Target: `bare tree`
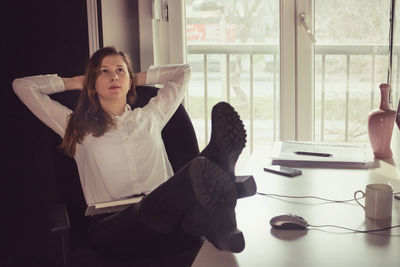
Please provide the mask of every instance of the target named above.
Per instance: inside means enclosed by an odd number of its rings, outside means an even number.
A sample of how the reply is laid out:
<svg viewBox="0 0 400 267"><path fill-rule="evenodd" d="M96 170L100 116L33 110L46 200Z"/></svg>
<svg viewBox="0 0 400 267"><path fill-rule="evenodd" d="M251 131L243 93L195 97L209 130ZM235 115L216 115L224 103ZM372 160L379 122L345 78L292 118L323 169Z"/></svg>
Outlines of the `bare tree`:
<svg viewBox="0 0 400 267"><path fill-rule="evenodd" d="M228 14L229 20L234 21L237 26L236 31L236 36L240 43L247 43L248 40L252 32L251 28L253 27L254 19L251 18L255 18L260 9L263 0L249 1L241 1L235 0L233 4L231 9L225 9ZM236 57L235 68L230 78L233 90L240 100L240 103L246 107L248 106L248 100L246 95L241 87L240 82L242 70L242 63L243 55L239 54Z"/></svg>

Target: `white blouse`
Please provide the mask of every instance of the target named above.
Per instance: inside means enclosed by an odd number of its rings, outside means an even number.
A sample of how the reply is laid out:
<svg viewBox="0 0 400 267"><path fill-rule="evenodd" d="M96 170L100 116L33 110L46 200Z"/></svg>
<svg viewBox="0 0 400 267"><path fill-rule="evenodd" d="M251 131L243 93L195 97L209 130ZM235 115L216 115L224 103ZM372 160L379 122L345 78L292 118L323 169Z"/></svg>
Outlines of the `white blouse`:
<svg viewBox="0 0 400 267"><path fill-rule="evenodd" d="M174 113L183 99L189 83L191 71L189 65L170 65L166 66L152 66L148 69L146 84L163 84L156 95L145 107L131 110L128 104L122 116L116 116L116 127L110 130L100 137L95 137L91 135L86 136L81 144L77 144L75 157L86 202L89 204L124 198L136 194L150 192L174 174L168 159L161 135L161 131ZM51 98L47 95L65 90L63 80L56 75L38 75L14 80L13 85L14 91L25 105L44 123L63 138L71 110Z"/></svg>

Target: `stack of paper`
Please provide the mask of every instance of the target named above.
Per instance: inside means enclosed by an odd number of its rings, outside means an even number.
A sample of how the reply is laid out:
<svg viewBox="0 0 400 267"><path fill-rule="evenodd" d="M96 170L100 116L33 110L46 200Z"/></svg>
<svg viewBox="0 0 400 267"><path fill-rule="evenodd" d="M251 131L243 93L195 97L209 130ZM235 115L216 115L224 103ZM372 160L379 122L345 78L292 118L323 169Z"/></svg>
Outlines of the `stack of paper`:
<svg viewBox="0 0 400 267"><path fill-rule="evenodd" d="M273 149L272 164L276 165L293 166L318 167L337 167L360 168L370 168L374 166L374 156L369 144L355 143L339 143L317 142L289 141L275 143Z"/></svg>
<svg viewBox="0 0 400 267"><path fill-rule="evenodd" d="M87 216L120 211L134 204L139 202L143 199L144 195L143 193L143 195L139 195L124 199L117 200L98 203L89 204L87 207L85 214Z"/></svg>

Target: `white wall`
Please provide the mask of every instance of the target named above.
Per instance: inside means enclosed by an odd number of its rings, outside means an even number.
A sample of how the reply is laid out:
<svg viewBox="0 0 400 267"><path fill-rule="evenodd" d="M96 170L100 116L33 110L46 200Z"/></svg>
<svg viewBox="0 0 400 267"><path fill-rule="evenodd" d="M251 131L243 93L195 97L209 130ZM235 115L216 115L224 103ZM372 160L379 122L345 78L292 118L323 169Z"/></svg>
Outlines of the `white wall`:
<svg viewBox="0 0 400 267"><path fill-rule="evenodd" d="M140 70L143 71L147 70L150 65L154 64L153 40L152 19L152 0L138 0L138 8L139 30L140 56Z"/></svg>
<svg viewBox="0 0 400 267"><path fill-rule="evenodd" d="M185 13L184 0L161 0L161 5L168 4L168 21L159 20L152 19L152 0L139 0L138 4L139 8L139 20L141 69L143 70L147 69L149 65L154 64L158 65L171 64L177 64L186 62Z"/></svg>
<svg viewBox="0 0 400 267"><path fill-rule="evenodd" d="M136 72L140 70L141 60L140 56L139 33L138 6L137 1L125 0L102 0L101 3L102 25L103 41L103 46L114 46L128 54L131 58Z"/></svg>

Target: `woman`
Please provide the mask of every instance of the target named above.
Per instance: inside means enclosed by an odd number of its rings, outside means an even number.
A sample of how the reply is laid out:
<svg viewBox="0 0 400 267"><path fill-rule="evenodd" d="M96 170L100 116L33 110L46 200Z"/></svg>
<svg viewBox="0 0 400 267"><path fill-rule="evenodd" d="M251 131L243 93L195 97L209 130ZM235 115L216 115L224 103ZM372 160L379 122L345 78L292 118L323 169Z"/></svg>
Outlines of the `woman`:
<svg viewBox="0 0 400 267"><path fill-rule="evenodd" d="M120 212L105 216L93 216L91 229L89 235L92 246L105 253L118 254L123 252L129 254L135 253L139 255L146 252L146 247L142 244L162 239L178 227L190 235L204 236L218 248L238 252L244 248L244 240L241 232L237 230L234 209L237 197L237 186L234 182L234 169L236 161L245 145L245 132L242 121L232 107L225 103L218 103L213 110L213 123L210 143L200 155L174 174L168 160L161 136L161 131L181 103L188 87L191 72L188 65L153 66L146 72L134 74L128 56L112 47L107 47L97 51L89 60L84 76L78 76L71 78L62 78L55 75L42 75L16 79L13 83L14 91L26 106L43 122L63 138L61 149L76 161L86 202L89 204L124 198L138 194L147 194L141 202ZM136 98L135 85L163 84L157 95L143 108L130 109ZM75 112L51 99L48 95L64 90L82 90Z"/></svg>

